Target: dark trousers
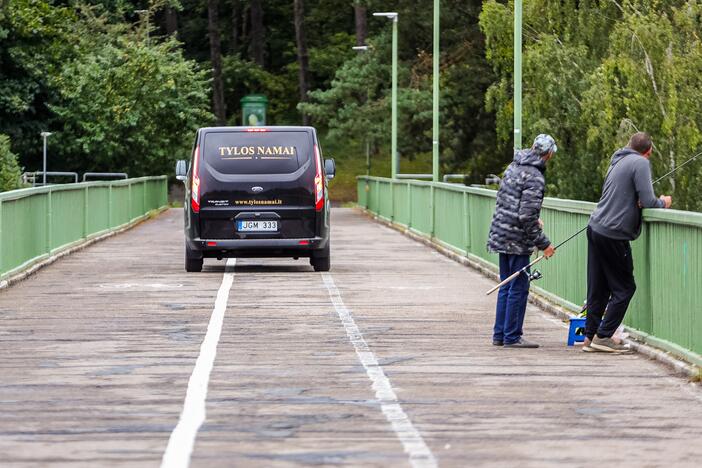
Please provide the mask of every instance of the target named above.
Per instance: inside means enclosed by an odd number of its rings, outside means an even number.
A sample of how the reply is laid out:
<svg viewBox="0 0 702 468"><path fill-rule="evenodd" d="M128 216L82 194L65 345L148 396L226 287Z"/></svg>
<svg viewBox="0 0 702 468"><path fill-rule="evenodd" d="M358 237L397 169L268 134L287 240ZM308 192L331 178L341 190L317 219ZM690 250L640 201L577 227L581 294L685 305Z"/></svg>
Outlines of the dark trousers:
<svg viewBox="0 0 702 468"><path fill-rule="evenodd" d="M496 318L494 327L493 340L509 344L517 342L522 335L522 329L525 316L525 312L529 290L529 283L528 274L522 273L516 279L501 287L498 294L496 310ZM500 280L502 280L529 264L529 255L513 255L499 253Z"/></svg>
<svg viewBox="0 0 702 468"><path fill-rule="evenodd" d="M588 226L587 230L588 248L587 277L587 315L585 333L588 338L592 339L596 334L601 338L611 337L622 322L631 299L635 292L636 286L633 274L633 260L629 241L614 239L601 235L594 231Z"/></svg>

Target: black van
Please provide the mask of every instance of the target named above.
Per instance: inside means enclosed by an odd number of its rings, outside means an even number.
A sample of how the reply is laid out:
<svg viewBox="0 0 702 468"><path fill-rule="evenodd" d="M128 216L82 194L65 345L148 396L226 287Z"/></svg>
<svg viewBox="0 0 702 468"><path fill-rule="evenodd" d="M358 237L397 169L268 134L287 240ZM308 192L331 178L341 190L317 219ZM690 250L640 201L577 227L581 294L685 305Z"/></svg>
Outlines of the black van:
<svg viewBox="0 0 702 468"><path fill-rule="evenodd" d="M188 272L201 271L204 258L251 257L308 257L315 271L328 271L330 267L330 209L326 182L335 176L334 160L323 160L315 129L311 127L210 127L198 129L189 167L185 161L179 161L176 167L177 178L185 182L185 267Z"/></svg>

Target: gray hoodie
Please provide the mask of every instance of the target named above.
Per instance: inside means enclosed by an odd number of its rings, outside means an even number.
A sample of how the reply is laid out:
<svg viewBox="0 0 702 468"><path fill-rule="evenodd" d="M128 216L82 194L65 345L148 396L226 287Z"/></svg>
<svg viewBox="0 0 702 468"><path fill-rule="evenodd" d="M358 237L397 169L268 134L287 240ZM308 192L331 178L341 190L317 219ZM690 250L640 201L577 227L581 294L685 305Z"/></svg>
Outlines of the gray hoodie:
<svg viewBox="0 0 702 468"><path fill-rule="evenodd" d="M652 185L651 173L649 161L636 151L629 148L623 148L614 153L605 180L601 198L590 218L589 225L595 232L610 238L622 240L635 240L641 233L641 210L638 206L640 201L642 208L664 208L664 202L655 196Z"/></svg>

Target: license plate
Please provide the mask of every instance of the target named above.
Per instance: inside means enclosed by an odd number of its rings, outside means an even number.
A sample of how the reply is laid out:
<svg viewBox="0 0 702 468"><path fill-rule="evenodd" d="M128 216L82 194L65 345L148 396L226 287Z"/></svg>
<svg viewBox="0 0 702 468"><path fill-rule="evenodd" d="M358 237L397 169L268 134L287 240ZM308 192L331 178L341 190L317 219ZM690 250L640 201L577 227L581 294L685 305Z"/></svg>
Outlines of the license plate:
<svg viewBox="0 0 702 468"><path fill-rule="evenodd" d="M278 221L237 221L237 231L246 232L269 232L278 230Z"/></svg>

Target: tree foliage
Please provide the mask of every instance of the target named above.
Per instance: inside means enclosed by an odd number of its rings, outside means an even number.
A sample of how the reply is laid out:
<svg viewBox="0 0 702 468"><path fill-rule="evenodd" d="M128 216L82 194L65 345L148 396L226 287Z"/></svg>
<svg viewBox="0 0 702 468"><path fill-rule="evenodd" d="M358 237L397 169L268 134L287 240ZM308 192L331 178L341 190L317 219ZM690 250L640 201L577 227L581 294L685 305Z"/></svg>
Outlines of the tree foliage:
<svg viewBox="0 0 702 468"><path fill-rule="evenodd" d="M21 171L15 154L10 150L10 140L8 136L0 134L0 192L12 190L19 188L20 184Z"/></svg>
<svg viewBox="0 0 702 468"><path fill-rule="evenodd" d="M654 175L663 174L699 151L702 106L699 70L702 65L702 51L699 34L702 29L701 3L697 0L600 2L595 0L533 0L524 7L524 94L523 115L525 136L530 137L546 131L555 136L561 150L549 168L549 195L597 201L611 154L625 143L634 131L647 131L653 136L655 148L651 161ZM511 87L512 79L511 60L512 52L511 5L489 0L481 12L480 25L486 36L487 56L499 79L492 84L486 95L488 106L497 112L498 137L501 144L510 144L512 113ZM701 165L692 166L655 188L660 192L672 193L677 208L702 210L702 203L693 193L702 176Z"/></svg>
<svg viewBox="0 0 702 468"><path fill-rule="evenodd" d="M299 2L296 38L294 0L5 0L0 11L0 132L10 136L12 149L24 166L36 168L41 156L41 130L55 131L49 142L50 167L68 170L128 170L132 175L170 171L170 163L187 152L194 127L212 124L212 74L221 55L221 73L226 124L240 123L240 99L248 94L265 94L269 99L268 124L300 124L307 112L320 132L338 148L348 149L348 158L361 157L363 142L369 141L378 158L387 159L390 138L391 22L370 15L375 11L399 12L399 150L404 160L426 161L432 150L432 0L332 0ZM548 193L553 196L590 200L598 199L610 156L636 129L651 132L656 146L652 161L654 176L672 169L700 150L702 121L700 70L702 66L702 0L524 0L523 119L524 145L539 132L552 133L561 149L549 166ZM440 115L441 171L468 173L470 182L482 182L488 173L501 171L512 158L513 0L441 0ZM673 194L677 208L702 209L694 190L702 178L702 163L694 163L656 188ZM351 49L361 38L374 49L361 55Z"/></svg>
<svg viewBox="0 0 702 468"><path fill-rule="evenodd" d="M198 70L194 63L184 59L175 39L168 39L150 44L136 31L123 34L114 34L113 27L93 18L93 23L88 22L83 40L90 42L91 52L65 66L53 82L60 91L60 99L50 108L64 125L55 140L67 156L65 162L71 167L105 171L117 167L133 175L170 173L176 160L185 156L197 128L211 121L207 91L208 83L206 72Z"/></svg>
<svg viewBox="0 0 702 468"><path fill-rule="evenodd" d="M194 129L212 121L208 100L209 82L199 66L183 56L180 44L173 38L150 37L144 20L133 23L115 20L116 13L104 14L106 7L60 6L41 0L9 0L10 5L0 13L0 33L4 38L0 51L0 131L12 136L13 147L25 165L31 169L38 167L41 150L39 133L47 129L54 133L49 140L50 169L77 171L125 171L135 176L171 172L173 162L187 154Z"/></svg>

